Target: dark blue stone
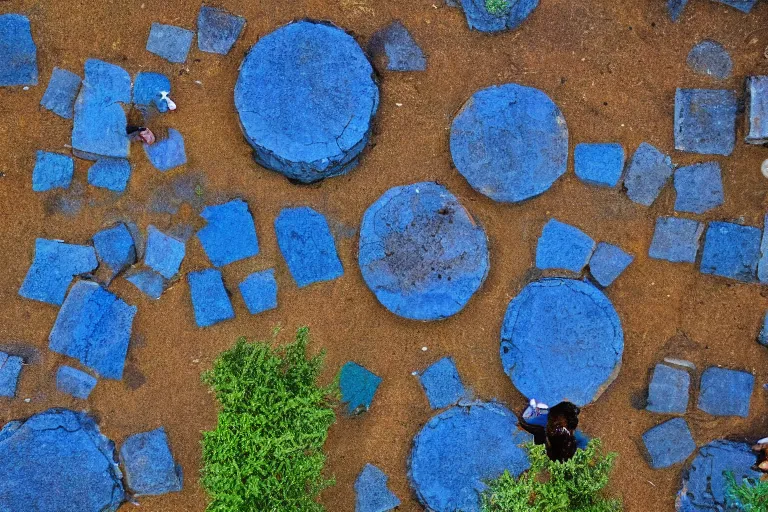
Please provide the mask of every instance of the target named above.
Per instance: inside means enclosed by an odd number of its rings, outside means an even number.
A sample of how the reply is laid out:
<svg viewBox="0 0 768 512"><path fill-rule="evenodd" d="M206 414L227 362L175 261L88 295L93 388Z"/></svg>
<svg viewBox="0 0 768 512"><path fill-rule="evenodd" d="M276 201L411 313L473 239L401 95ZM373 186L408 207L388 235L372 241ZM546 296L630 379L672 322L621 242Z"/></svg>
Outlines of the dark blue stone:
<svg viewBox="0 0 768 512"><path fill-rule="evenodd" d="M486 482L498 477L506 470L516 477L531 466L526 452L522 445L531 440L531 435L519 430L516 416L500 404L476 402L463 406L453 407L433 417L414 438L412 451L408 461L408 475L418 500L428 509L437 512L452 512L459 510L466 512L480 512L480 494L487 489Z"/></svg>
<svg viewBox="0 0 768 512"><path fill-rule="evenodd" d="M61 409L50 409L35 415L24 421L14 421L7 424L0 432L0 491L4 510L13 511L59 512L64 511L91 512L115 512L125 499L121 472L115 461L114 443L102 435L94 421L84 413Z"/></svg>
<svg viewBox="0 0 768 512"><path fill-rule="evenodd" d="M596 400L616 377L620 368L624 345L624 338L620 320L610 300L599 290L587 282L561 278L540 280L530 283L510 302L502 325L500 351L503 368L517 389L525 396L549 404L555 404L566 400L583 407Z"/></svg>
<svg viewBox="0 0 768 512"><path fill-rule="evenodd" d="M768 144L768 76L752 76L747 78L747 86L748 132L746 138L746 142L752 144Z"/></svg>
<svg viewBox="0 0 768 512"><path fill-rule="evenodd" d="M748 417L752 392L754 387L754 376L747 372L715 367L710 367L703 372L701 379L698 408L706 413L716 416L731 416Z"/></svg>
<svg viewBox="0 0 768 512"><path fill-rule="evenodd" d="M23 364L23 358L10 355L4 352L0 351L0 397L7 397L11 398L15 397L18 382Z"/></svg>
<svg viewBox="0 0 768 512"><path fill-rule="evenodd" d="M589 261L595 249L595 242L587 235L577 228L551 218L544 227L541 236L538 241L536 253L536 266L540 269L555 269L566 270L578 273L582 271Z"/></svg>
<svg viewBox="0 0 768 512"><path fill-rule="evenodd" d="M174 461L164 428L161 427L152 431L132 435L125 440L120 449L120 460L125 470L126 484L134 496L158 495L181 491L183 486L183 479L181 466Z"/></svg>
<svg viewBox="0 0 768 512"><path fill-rule="evenodd" d="M461 399L465 397L466 392L453 359L449 357L445 357L434 363L419 375L419 379L432 409L438 409L457 404Z"/></svg>
<svg viewBox="0 0 768 512"><path fill-rule="evenodd" d="M309 207L283 208L274 222L278 245L291 274L300 289L313 283L333 280L343 275L343 268L337 254L334 240L324 216Z"/></svg>
<svg viewBox="0 0 768 512"><path fill-rule="evenodd" d="M277 295L278 287L274 275L274 269L269 269L259 272L252 273L248 276L240 283L239 288L247 308L252 315L277 308Z"/></svg>
<svg viewBox="0 0 768 512"><path fill-rule="evenodd" d="M768 347L768 311L764 316L760 332L758 336L758 342L762 345Z"/></svg>
<svg viewBox="0 0 768 512"><path fill-rule="evenodd" d="M696 450L696 445L692 437L686 421L682 418L675 418L652 428L644 433L642 438L649 457L649 462L652 469L662 469L685 461Z"/></svg>
<svg viewBox="0 0 768 512"><path fill-rule="evenodd" d="M208 269L189 273L187 277L189 285L195 320L198 327L207 327L229 319L233 319L235 315L220 271L213 269Z"/></svg>
<svg viewBox="0 0 768 512"><path fill-rule="evenodd" d="M674 184L676 191L675 211L686 212L700 214L724 204L724 195L720 165L716 161L677 168L674 175Z"/></svg>
<svg viewBox="0 0 768 512"><path fill-rule="evenodd" d="M732 71L733 65L731 58L728 52L720 43L710 40L704 40L692 48L687 57L687 63L690 68L697 73L710 76L720 80L726 79L730 77Z"/></svg>
<svg viewBox="0 0 768 512"><path fill-rule="evenodd" d="M346 405L347 413L351 415L361 413L367 411L370 407L377 389L382 379L365 368L351 361L346 363L342 368L339 375L339 383L341 395L341 402Z"/></svg>
<svg viewBox="0 0 768 512"><path fill-rule="evenodd" d="M246 21L244 17L231 14L222 9L206 6L201 6L197 20L198 31L197 35L198 47L201 51L223 55L227 55L245 27Z"/></svg>
<svg viewBox="0 0 768 512"><path fill-rule="evenodd" d="M78 75L67 70L55 67L53 70L49 83L40 103L44 108L65 119L71 119L73 116L74 105L81 83L81 79Z"/></svg>
<svg viewBox="0 0 768 512"><path fill-rule="evenodd" d="M760 229L754 227L725 222L711 222L707 229L700 268L702 273L720 276L746 282L756 282L758 263L761 255L760 250L762 234Z"/></svg>
<svg viewBox="0 0 768 512"><path fill-rule="evenodd" d="M568 131L563 114L547 95L540 90L515 84L507 84L479 90L467 101L453 121L450 136L450 148L454 165L474 189L496 201L505 202L519 202L541 194L550 188L555 181L566 172L568 157Z"/></svg>
<svg viewBox="0 0 768 512"><path fill-rule="evenodd" d="M372 121L379 105L379 92L370 63L357 42L347 33L331 24L304 20L286 25L260 39L249 52L241 66L235 90L235 103L245 137L254 149L254 159L260 164L292 179L307 183L346 173L357 165L359 156L368 142L372 128Z"/></svg>
<svg viewBox="0 0 768 512"><path fill-rule="evenodd" d="M508 0L506 9L502 12L498 14L489 13L486 7L486 0L461 0L461 5L464 11L470 29L485 32L493 33L508 30L513 30L519 27L538 6L540 0Z"/></svg>
<svg viewBox="0 0 768 512"><path fill-rule="evenodd" d="M359 251L359 263L364 280L383 306L397 315L414 320L437 320L447 318L461 311L485 280L490 266L487 236L483 229L471 215L447 189L435 183L428 182L392 188L384 194L365 212L360 230Z"/></svg>
<svg viewBox="0 0 768 512"><path fill-rule="evenodd" d="M93 241L98 259L112 270L112 278L128 267L134 264L137 260L135 246L133 238L125 224L120 223L112 227L103 230L97 233L93 237Z"/></svg>
<svg viewBox="0 0 768 512"><path fill-rule="evenodd" d="M60 306L64 300L69 286L75 276L86 274L96 269L98 264L94 248L89 246L66 244L55 240L37 239L35 243L35 253L33 261L19 291L19 295L26 298Z"/></svg>
<svg viewBox="0 0 768 512"><path fill-rule="evenodd" d="M667 414L685 414L687 410L689 400L690 374L686 371L661 364L657 364L654 371L652 379L649 386L648 401L646 409L652 412Z"/></svg>
<svg viewBox="0 0 768 512"><path fill-rule="evenodd" d="M38 84L37 49L32 37L29 18L19 14L5 14L0 16L0 86L33 86Z"/></svg>
<svg viewBox="0 0 768 512"><path fill-rule="evenodd" d="M58 390L79 399L86 400L98 382L96 378L82 371L76 369L69 366L64 365L58 368L56 376L56 385Z"/></svg>
<svg viewBox="0 0 768 512"><path fill-rule="evenodd" d="M745 13L749 13L757 2L759 0L715 0L724 4L735 8Z"/></svg>
<svg viewBox="0 0 768 512"><path fill-rule="evenodd" d="M662 153L655 147L643 141L636 151L629 165L624 182L624 186L630 200L649 207L656 199L662 189L673 173L673 165L670 157Z"/></svg>
<svg viewBox="0 0 768 512"><path fill-rule="evenodd" d="M167 279L173 278L178 272L181 264L185 256L186 248L183 242L160 231L151 224L148 228L148 234L144 261L146 265L156 271Z"/></svg>
<svg viewBox="0 0 768 512"><path fill-rule="evenodd" d="M694 263L699 249L700 239L704 229L704 225L694 220L672 217L659 217L656 222L654 234L648 254L651 258L677 262Z"/></svg>
<svg viewBox="0 0 768 512"><path fill-rule="evenodd" d="M96 187L108 189L113 192L120 193L124 192L128 184L131 174L131 165L128 160L120 158L100 158L89 168L88 175L88 180L89 184Z"/></svg>
<svg viewBox="0 0 768 512"><path fill-rule="evenodd" d="M670 17L675 23L679 18L687 4L689 0L667 0L667 7Z"/></svg>
<svg viewBox="0 0 768 512"><path fill-rule="evenodd" d="M404 25L400 21L396 21L380 30L373 35L368 45L369 52L376 61L382 60L384 69L391 71L425 71L427 66L426 58L423 52Z"/></svg>
<svg viewBox="0 0 768 512"><path fill-rule="evenodd" d="M152 23L146 46L146 50L157 55L166 60L172 63L182 63L186 61L194 36L194 32L176 26L157 23Z"/></svg>
<svg viewBox="0 0 768 512"><path fill-rule="evenodd" d="M163 113L169 110L167 102L162 97L162 91L170 95L171 89L171 82L165 75L154 72L141 72L136 75L133 91L133 103L137 105L144 106L154 105L159 112Z"/></svg>
<svg viewBox="0 0 768 512"><path fill-rule="evenodd" d="M223 204L206 207L201 213L201 217L207 221L206 226L199 230L197 235L206 254L213 265L219 267L257 255L259 251L259 247L253 218L246 202L241 199L236 199Z"/></svg>
<svg viewBox="0 0 768 512"><path fill-rule="evenodd" d="M367 463L356 479L354 486L356 497L355 512L387 512L399 506L401 502L387 486L388 478L386 474L377 467Z"/></svg>
<svg viewBox="0 0 768 512"><path fill-rule="evenodd" d="M627 253L617 246L611 244L600 242L589 260L589 267L590 273L597 283L604 287L610 286L633 261L634 257Z"/></svg>
<svg viewBox="0 0 768 512"><path fill-rule="evenodd" d="M675 100L675 149L688 152L703 154L712 154L728 156L733 152L736 135L737 96L733 91L725 90L695 89L677 89Z"/></svg>
<svg viewBox="0 0 768 512"><path fill-rule="evenodd" d="M126 274L125 279L150 298L156 300L160 298L167 285L167 280L161 275L153 270L143 269Z"/></svg>
<svg viewBox="0 0 768 512"><path fill-rule="evenodd" d="M768 214L764 218L764 228L760 246L761 255L758 264L758 279L762 284L768 283Z"/></svg>
<svg viewBox="0 0 768 512"><path fill-rule="evenodd" d="M37 151L36 163L33 170L32 179L32 189L36 192L42 192L58 188L66 189L70 185L74 172L74 161L71 157L57 153L42 151Z"/></svg>
<svg viewBox="0 0 768 512"><path fill-rule="evenodd" d="M151 145L143 144L145 153L147 157L155 168L161 172L165 172L179 166L186 164L187 160L185 149L184 139L180 132L170 127L167 138L159 140Z"/></svg>
<svg viewBox="0 0 768 512"><path fill-rule="evenodd" d="M625 155L623 145L616 143L582 143L577 145L574 151L574 163L576 176L584 182L593 185L607 187L616 187L623 173L625 161Z"/></svg>

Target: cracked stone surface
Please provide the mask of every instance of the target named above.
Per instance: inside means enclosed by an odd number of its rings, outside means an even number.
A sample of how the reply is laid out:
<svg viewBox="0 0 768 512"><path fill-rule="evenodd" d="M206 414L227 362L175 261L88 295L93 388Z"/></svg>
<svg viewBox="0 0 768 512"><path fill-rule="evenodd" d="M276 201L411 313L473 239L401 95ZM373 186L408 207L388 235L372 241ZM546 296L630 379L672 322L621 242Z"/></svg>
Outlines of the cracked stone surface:
<svg viewBox="0 0 768 512"><path fill-rule="evenodd" d="M538 6L540 0L510 0L507 2L508 6L504 11L497 14L488 13L485 0L461 0L461 6L463 9L470 29L485 32L493 33L508 30L513 30L519 27Z"/></svg>

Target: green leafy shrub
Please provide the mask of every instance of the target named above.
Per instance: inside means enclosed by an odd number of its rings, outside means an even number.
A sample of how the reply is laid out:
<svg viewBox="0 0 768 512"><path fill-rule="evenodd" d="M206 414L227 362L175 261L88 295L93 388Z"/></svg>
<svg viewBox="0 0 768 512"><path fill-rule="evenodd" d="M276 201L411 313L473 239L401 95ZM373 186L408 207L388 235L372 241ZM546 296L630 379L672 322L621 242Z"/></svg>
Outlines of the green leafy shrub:
<svg viewBox="0 0 768 512"><path fill-rule="evenodd" d="M493 15L497 16L501 16L507 13L509 6L509 0L485 0L485 5L487 12Z"/></svg>
<svg viewBox="0 0 768 512"><path fill-rule="evenodd" d="M326 458L322 450L329 429L335 420L334 408L339 399L337 382L323 387L316 383L323 366L323 353L308 359L306 352L309 335L307 327L297 331L296 340L284 346L273 347L273 342L249 342L241 337L234 347L219 356L211 370L203 374L203 382L211 388L220 404L217 427L202 434L203 457L202 484L210 496L207 512L275 512L294 511L321 512L325 508L315 500L321 491L334 483L322 475Z"/></svg>
<svg viewBox="0 0 768 512"><path fill-rule="evenodd" d="M548 457L544 446L529 444L528 449L531 468L516 479L507 472L488 484L489 488L483 495L482 512L617 512L622 510L621 501L604 497L603 490L608 482L616 456L615 452L603 455L600 440L592 439L585 450L578 450L575 456L566 462L551 461Z"/></svg>
<svg viewBox="0 0 768 512"><path fill-rule="evenodd" d="M764 512L768 511L768 481L756 481L749 479L745 479L742 483L737 484L732 473L726 473L727 486L726 496L729 507L746 512Z"/></svg>

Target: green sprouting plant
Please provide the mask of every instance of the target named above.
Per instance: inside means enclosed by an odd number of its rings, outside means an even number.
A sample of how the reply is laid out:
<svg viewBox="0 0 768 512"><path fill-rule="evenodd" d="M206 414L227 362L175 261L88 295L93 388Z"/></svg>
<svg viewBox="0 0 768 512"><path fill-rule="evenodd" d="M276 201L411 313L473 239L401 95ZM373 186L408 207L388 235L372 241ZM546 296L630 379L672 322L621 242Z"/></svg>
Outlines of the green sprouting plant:
<svg viewBox="0 0 768 512"><path fill-rule="evenodd" d="M623 510L620 500L608 498L602 492L607 484L616 457L615 453L603 454L600 440L592 439L586 449L577 451L575 456L566 462L560 462L549 460L544 445L527 445L531 468L516 479L507 472L488 484L489 488L482 497L482 512L617 512Z"/></svg>
<svg viewBox="0 0 768 512"><path fill-rule="evenodd" d="M727 483L726 498L728 506L734 509L746 512L764 512L768 511L768 481L756 481L752 479L744 479L741 483L737 483L732 472L729 472L725 474Z"/></svg>
<svg viewBox="0 0 768 512"><path fill-rule="evenodd" d="M485 0L485 6L488 13L495 16L501 16L507 13L510 6L509 0Z"/></svg>
<svg viewBox="0 0 768 512"><path fill-rule="evenodd" d="M211 369L203 374L203 382L211 388L220 404L216 429L202 433L203 463L201 483L210 496L207 512L279 512L290 511L322 512L325 508L316 501L320 492L335 482L322 476L326 458L322 450L330 427L335 421L334 408L339 401L338 381L326 386L318 385L317 380L322 370L324 353L307 358L308 328L298 329L294 342L273 348L274 339L267 342L249 342L244 338L238 339L234 347L220 354Z"/></svg>

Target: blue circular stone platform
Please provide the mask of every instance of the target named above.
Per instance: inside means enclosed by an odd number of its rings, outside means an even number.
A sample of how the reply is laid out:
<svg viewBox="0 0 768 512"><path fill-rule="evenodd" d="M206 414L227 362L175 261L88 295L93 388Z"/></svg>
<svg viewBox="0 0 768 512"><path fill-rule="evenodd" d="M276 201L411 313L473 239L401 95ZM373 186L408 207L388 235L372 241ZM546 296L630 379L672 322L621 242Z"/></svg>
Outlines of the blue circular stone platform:
<svg viewBox="0 0 768 512"><path fill-rule="evenodd" d="M552 278L531 282L510 302L502 326L500 352L503 367L517 389L525 396L552 405L567 400L579 406L587 405L597 399L617 375L620 368L624 344L623 332L619 318L610 300L599 290L587 282L562 278Z"/></svg>
<svg viewBox="0 0 768 512"><path fill-rule="evenodd" d="M472 512L480 510L480 494L486 489L485 482L498 477L506 470L516 477L530 467L527 453L521 445L533 439L530 435L518 429L517 417L506 408L498 404L477 402L468 406L455 406L433 417L414 438L412 450L408 463L408 472L411 485L420 501L427 509L437 512L453 512L457 510Z"/></svg>
<svg viewBox="0 0 768 512"><path fill-rule="evenodd" d="M405 318L424 321L444 319L459 312L483 283L488 273L489 259L486 234L469 213L447 189L435 183L425 182L389 189L364 214L360 231L359 262L364 280L380 302L390 311Z"/></svg>
<svg viewBox="0 0 768 512"><path fill-rule="evenodd" d="M516 29L521 25L536 8L539 4L539 0L508 0L506 8L497 13L493 14L489 12L486 6L486 0L461 0L461 4L470 28L476 30L490 33Z"/></svg>
<svg viewBox="0 0 768 512"><path fill-rule="evenodd" d="M566 172L568 157L568 131L564 115L545 93L537 89L514 84L506 84L483 89L477 92L466 102L452 123L450 138L450 148L454 165L474 189L496 201L515 203L534 197L548 190L556 180Z"/></svg>
<svg viewBox="0 0 768 512"><path fill-rule="evenodd" d="M283 174L290 179L308 183L346 173L357 164L359 155L368 142L379 101L379 93L371 64L356 41L344 31L330 24L305 20L288 24L262 38L250 50L242 64L235 89L235 103L245 137L254 149L254 157L259 164Z"/></svg>

